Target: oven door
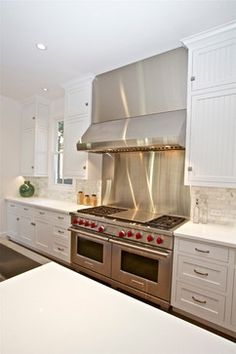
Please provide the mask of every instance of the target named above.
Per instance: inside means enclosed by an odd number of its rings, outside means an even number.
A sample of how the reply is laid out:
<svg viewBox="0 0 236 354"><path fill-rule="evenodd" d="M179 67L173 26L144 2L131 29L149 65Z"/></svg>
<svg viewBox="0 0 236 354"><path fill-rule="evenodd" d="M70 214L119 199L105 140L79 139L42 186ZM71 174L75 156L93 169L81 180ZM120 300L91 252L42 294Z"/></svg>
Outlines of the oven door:
<svg viewBox="0 0 236 354"><path fill-rule="evenodd" d="M87 232L71 229L71 255L72 263L78 265L96 272L103 275L110 277L111 273L111 245L107 237L88 233Z"/></svg>
<svg viewBox="0 0 236 354"><path fill-rule="evenodd" d="M171 276L172 258L172 251L157 249L150 249L137 245L124 243L116 240L111 240L112 246L112 257L113 261L112 266L112 278L119 282L147 293L167 301L170 300Z"/></svg>

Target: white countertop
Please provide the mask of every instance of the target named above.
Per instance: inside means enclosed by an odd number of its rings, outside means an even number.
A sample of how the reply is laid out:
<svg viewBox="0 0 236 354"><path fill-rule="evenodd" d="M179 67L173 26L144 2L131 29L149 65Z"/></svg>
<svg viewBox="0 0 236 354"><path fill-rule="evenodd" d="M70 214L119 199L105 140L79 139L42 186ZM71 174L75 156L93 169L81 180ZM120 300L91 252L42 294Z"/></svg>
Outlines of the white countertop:
<svg viewBox="0 0 236 354"><path fill-rule="evenodd" d="M6 200L9 201L25 204L37 207L45 208L53 211L57 211L61 212L66 213L72 212L77 210L89 207L90 206L80 205L76 204L76 203L59 200L56 200L44 198L30 197L32 198L14 197L7 197Z"/></svg>
<svg viewBox="0 0 236 354"><path fill-rule="evenodd" d="M196 239L200 241L207 241L212 243L226 246L231 247L236 247L236 226L223 225L213 224L196 224L190 221L177 228L174 232L174 235L178 237L178 236L185 237L191 239Z"/></svg>
<svg viewBox="0 0 236 354"><path fill-rule="evenodd" d="M232 342L213 334L162 311L87 278L55 263L52 262L0 283L0 354L7 354L148 354L217 354L231 354L236 353L236 345Z"/></svg>

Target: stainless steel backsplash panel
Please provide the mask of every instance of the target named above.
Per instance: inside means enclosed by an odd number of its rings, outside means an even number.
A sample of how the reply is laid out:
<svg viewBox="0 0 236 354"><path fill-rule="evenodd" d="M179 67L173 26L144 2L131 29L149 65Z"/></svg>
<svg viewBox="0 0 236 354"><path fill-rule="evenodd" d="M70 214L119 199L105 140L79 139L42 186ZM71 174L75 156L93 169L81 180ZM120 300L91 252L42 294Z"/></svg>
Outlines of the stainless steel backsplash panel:
<svg viewBox="0 0 236 354"><path fill-rule="evenodd" d="M190 216L190 188L184 185L184 163L185 151L164 151L160 152L140 152L113 154L104 154L103 163L102 204L111 204L123 207L140 209L156 213L165 214L165 213L184 216Z"/></svg>

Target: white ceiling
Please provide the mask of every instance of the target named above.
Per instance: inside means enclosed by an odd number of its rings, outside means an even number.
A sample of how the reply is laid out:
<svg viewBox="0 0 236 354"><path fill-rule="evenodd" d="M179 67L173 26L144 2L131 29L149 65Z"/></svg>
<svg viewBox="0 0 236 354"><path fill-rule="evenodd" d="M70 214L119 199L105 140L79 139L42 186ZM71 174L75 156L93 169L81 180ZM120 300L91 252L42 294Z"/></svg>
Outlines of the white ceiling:
<svg viewBox="0 0 236 354"><path fill-rule="evenodd" d="M22 99L35 94L41 94L51 99L59 97L64 93L60 85L66 82L90 73L98 74L127 64L180 46L180 39L230 21L236 19L236 1L170 1L120 1L116 0L102 1L68 1L42 1L30 0L26 1L0 0L1 20L0 34L1 44L1 94L17 99ZM48 50L43 52L36 49L35 43L42 42L48 46ZM42 93L41 87L48 87L49 92Z"/></svg>

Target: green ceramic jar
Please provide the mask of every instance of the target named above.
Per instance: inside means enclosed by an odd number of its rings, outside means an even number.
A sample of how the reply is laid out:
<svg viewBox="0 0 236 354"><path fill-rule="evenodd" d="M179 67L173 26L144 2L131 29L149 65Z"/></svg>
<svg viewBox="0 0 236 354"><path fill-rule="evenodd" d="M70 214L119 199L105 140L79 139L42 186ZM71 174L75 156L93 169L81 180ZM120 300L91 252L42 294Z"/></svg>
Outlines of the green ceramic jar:
<svg viewBox="0 0 236 354"><path fill-rule="evenodd" d="M34 186L29 182L31 181L24 181L24 184L21 185L19 189L20 195L23 197L32 197L34 194L34 190L35 192Z"/></svg>

